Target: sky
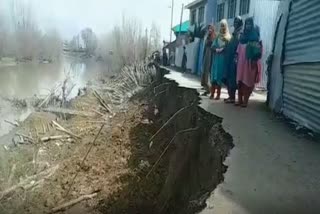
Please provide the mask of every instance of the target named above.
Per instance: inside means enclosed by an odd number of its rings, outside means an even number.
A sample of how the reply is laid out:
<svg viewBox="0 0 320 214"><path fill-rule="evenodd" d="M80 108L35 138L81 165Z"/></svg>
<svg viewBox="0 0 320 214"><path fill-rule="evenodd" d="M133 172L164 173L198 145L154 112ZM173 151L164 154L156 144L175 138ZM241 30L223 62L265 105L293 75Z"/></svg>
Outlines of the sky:
<svg viewBox="0 0 320 214"><path fill-rule="evenodd" d="M69 38L76 34L82 29L86 27L90 27L99 35L107 32L111 30L115 24L120 24L122 16L131 17L138 19L144 27L150 27L153 21L160 29L162 38L169 41L170 33L171 11L171 0L0 0L3 3L7 3L8 6L11 1L28 1L32 6L34 15L41 29L57 28L61 35L65 38ZM174 25L180 23L180 20L182 4L187 4L193 0L174 0ZM185 9L184 12L183 20L187 20L189 17L189 11ZM6 9L7 14L9 11L8 7L2 6Z"/></svg>

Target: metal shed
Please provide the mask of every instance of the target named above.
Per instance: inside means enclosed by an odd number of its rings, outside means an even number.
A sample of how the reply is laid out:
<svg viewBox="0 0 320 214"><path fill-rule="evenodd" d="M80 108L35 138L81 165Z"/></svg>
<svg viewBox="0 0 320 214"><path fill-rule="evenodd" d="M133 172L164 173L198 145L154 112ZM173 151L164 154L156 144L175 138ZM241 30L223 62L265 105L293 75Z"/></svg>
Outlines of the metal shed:
<svg viewBox="0 0 320 214"><path fill-rule="evenodd" d="M319 14L320 8L320 1L316 0L294 0L291 4L285 42L284 75L283 100L283 113L287 116L297 121L307 128L320 132L320 18Z"/></svg>
<svg viewBox="0 0 320 214"><path fill-rule="evenodd" d="M316 0L287 0L283 5L282 11L277 17L282 20L278 23L280 27L276 35L275 54L271 73L270 92L270 107L277 111L281 111L287 117L316 132L320 132L320 24L320 18L319 14L320 8L320 1Z"/></svg>

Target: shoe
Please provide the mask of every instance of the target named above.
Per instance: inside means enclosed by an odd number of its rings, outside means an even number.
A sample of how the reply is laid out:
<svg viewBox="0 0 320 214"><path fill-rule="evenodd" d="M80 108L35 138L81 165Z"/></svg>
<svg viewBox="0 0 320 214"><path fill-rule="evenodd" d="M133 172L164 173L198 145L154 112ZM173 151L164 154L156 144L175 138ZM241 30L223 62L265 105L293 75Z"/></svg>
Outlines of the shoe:
<svg viewBox="0 0 320 214"><path fill-rule="evenodd" d="M206 91L202 93L201 96L208 96L206 95L210 94L210 92Z"/></svg>
<svg viewBox="0 0 320 214"><path fill-rule="evenodd" d="M215 95L216 87L217 86L211 86L211 92L210 99L213 99Z"/></svg>
<svg viewBox="0 0 320 214"><path fill-rule="evenodd" d="M220 100L221 91L221 87L219 85L217 88L217 98L216 96L215 100Z"/></svg>
<svg viewBox="0 0 320 214"><path fill-rule="evenodd" d="M243 108L247 108L247 104L242 104L241 107Z"/></svg>
<svg viewBox="0 0 320 214"><path fill-rule="evenodd" d="M229 99L224 102L227 104L235 104L235 100L231 99Z"/></svg>

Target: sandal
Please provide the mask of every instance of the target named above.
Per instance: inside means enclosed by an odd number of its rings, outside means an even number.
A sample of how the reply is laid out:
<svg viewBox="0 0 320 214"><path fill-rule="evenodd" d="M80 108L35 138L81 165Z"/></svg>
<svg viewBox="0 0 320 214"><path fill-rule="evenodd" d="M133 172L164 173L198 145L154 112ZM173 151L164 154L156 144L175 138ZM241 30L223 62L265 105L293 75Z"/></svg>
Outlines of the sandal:
<svg viewBox="0 0 320 214"><path fill-rule="evenodd" d="M229 104L235 104L235 100L231 99L229 99L224 101L226 102L224 103Z"/></svg>

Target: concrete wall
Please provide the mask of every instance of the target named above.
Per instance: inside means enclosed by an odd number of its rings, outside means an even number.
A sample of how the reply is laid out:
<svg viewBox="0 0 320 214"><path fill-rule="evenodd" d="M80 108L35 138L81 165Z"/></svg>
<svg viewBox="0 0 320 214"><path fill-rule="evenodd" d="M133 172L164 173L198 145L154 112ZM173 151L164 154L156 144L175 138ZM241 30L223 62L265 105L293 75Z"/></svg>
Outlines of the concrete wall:
<svg viewBox="0 0 320 214"><path fill-rule="evenodd" d="M190 8L190 18L189 18L191 21L191 11L193 10L197 10L196 20L198 19L199 11L199 7L204 6L205 6L204 22L200 24L206 25L204 26L211 24L215 22L217 7L217 0L206 0L208 1L203 1L203 2L194 6Z"/></svg>
<svg viewBox="0 0 320 214"><path fill-rule="evenodd" d="M195 41L186 45L185 44L187 56L187 69L190 69L192 73L196 73L197 68L196 70L198 55L200 39L196 38ZM179 46L181 47L177 47L175 53L175 64L177 67L181 67L182 63L183 51L183 46Z"/></svg>

